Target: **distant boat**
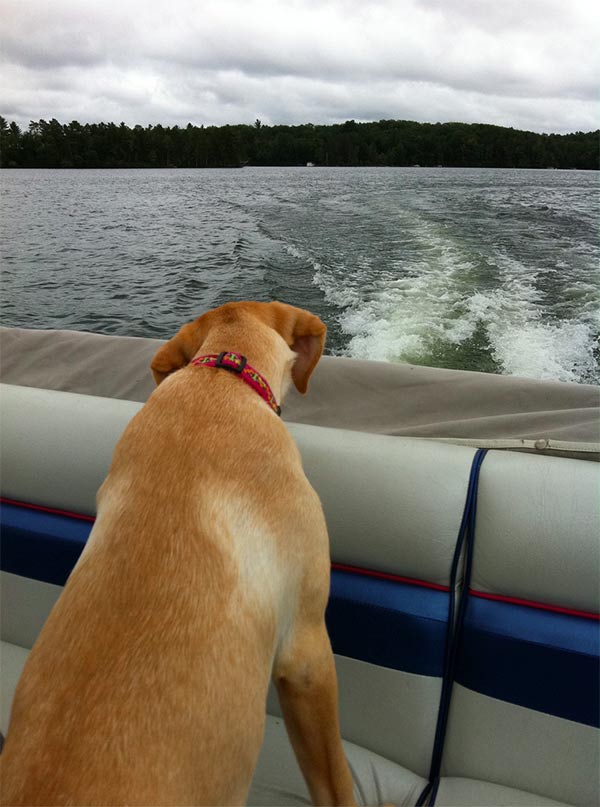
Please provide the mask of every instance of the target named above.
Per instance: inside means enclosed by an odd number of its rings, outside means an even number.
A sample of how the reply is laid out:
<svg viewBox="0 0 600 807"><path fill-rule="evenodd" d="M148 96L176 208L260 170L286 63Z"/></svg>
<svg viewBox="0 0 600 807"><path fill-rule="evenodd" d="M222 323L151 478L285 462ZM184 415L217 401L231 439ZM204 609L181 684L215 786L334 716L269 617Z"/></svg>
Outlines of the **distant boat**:
<svg viewBox="0 0 600 807"><path fill-rule="evenodd" d="M315 163L309 161L309 162L306 163L306 167L315 167Z"/></svg>

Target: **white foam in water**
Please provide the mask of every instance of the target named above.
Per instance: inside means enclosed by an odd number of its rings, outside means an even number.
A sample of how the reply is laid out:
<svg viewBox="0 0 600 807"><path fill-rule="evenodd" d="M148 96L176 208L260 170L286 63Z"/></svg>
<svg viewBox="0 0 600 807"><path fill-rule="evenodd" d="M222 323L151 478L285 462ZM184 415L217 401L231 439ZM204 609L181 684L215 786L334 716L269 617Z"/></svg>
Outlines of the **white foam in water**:
<svg viewBox="0 0 600 807"><path fill-rule="evenodd" d="M535 293L531 286L514 281L507 288L496 290L489 294L475 293L468 302L468 313L465 319L466 323L480 322L484 324L492 349L493 356L506 374L542 379L577 382L593 380L595 372L594 345L594 335L591 325L583 322L562 322L550 323L542 321L542 309L535 304Z"/></svg>
<svg viewBox="0 0 600 807"><path fill-rule="evenodd" d="M315 274L314 281L324 292L328 301L345 309L340 318L341 329L351 337L346 353L352 357L389 361L414 360L427 355L432 339L443 338L456 343L471 335L475 328L475 323L466 323L456 319L456 309L463 298L467 279L474 266L450 240L440 238L426 222L411 220L411 226L418 229L418 236L425 246L423 254L408 264L400 261L382 276L377 277L366 286L362 267L355 273L343 271L343 281L339 282L337 273L320 270Z"/></svg>
<svg viewBox="0 0 600 807"><path fill-rule="evenodd" d="M481 322L485 327L494 358L502 368L504 373L534 378L576 382L593 380L597 371L594 354L594 334L591 322L549 321L548 312L544 310L536 286L537 274L513 259L499 253L496 260L500 273L501 286L490 293L474 293L467 303L467 321Z"/></svg>
<svg viewBox="0 0 600 807"><path fill-rule="evenodd" d="M374 360L401 361L426 361L432 343L437 340L457 345L472 337L478 327L482 327L489 343L491 354L503 373L541 379L591 382L599 380L594 354L594 329L592 321L553 321L543 306L536 286L537 272L500 252L494 254L493 288L478 290L474 285L474 265L455 244L429 232L428 241L434 254L428 259L397 267L399 277L373 280L367 291L360 281L361 272L354 277L349 272L341 284L337 273L318 269L313 280L324 292L328 300L345 309L340 316L341 327L351 338L346 351L349 356Z"/></svg>
<svg viewBox="0 0 600 807"><path fill-rule="evenodd" d="M347 350L349 355L374 360L398 360L407 355L415 356L427 351L428 340L434 335L443 335L445 322L451 314L453 300L448 291L448 278L444 278L440 272L425 271L420 277L414 277L375 281L367 300L363 295L364 289L351 283L338 287L320 271L315 276L315 281L324 290L328 300L347 309L340 317L340 323L344 332L352 336Z"/></svg>
<svg viewBox="0 0 600 807"><path fill-rule="evenodd" d="M525 376L542 379L553 379L561 381L592 381L595 369L595 362L593 352L593 335L589 327L581 323L563 323L555 325L531 325L508 332L497 332L495 339L495 354L507 374Z"/></svg>

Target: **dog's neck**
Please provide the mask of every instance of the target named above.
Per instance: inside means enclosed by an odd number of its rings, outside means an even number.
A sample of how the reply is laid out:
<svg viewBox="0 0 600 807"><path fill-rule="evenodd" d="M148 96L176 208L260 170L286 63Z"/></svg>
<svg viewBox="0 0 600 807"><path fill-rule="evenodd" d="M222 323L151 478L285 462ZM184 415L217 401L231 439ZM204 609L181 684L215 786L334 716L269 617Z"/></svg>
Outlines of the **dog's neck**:
<svg viewBox="0 0 600 807"><path fill-rule="evenodd" d="M252 334L251 338L244 338L244 333L236 332L215 334L211 333L209 337L202 345L196 356L213 354L217 355L224 351L231 351L245 356L249 365L261 374L269 385L277 401L281 404L291 383L291 371L296 355L285 343L283 339L271 329L265 329L266 333L257 338L256 332Z"/></svg>
<svg viewBox="0 0 600 807"><path fill-rule="evenodd" d="M190 364L200 367L221 369L236 375L256 392L277 415L281 415L281 408L267 381L257 370L247 363L247 358L241 354L223 350L219 355L211 354L194 358Z"/></svg>

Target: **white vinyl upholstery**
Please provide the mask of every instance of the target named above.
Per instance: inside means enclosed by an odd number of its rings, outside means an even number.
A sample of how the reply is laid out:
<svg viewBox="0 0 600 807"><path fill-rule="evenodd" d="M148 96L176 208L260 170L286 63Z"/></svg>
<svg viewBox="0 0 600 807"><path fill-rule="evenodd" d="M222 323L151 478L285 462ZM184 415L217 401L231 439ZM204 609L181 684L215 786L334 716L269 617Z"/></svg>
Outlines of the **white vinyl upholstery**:
<svg viewBox="0 0 600 807"><path fill-rule="evenodd" d="M259 807L280 807L284 805L306 805L311 803L307 789L287 738L283 721L280 717L268 715L263 746L247 804ZM390 803L396 805L414 805L427 781L405 768L350 742L344 742L344 748L354 782L354 793L357 803L364 806Z"/></svg>
<svg viewBox="0 0 600 807"><path fill-rule="evenodd" d="M442 784L435 804L445 804L439 799L459 799L466 782L479 793L487 781L581 806L600 803L600 731L581 719L553 713L552 700L574 702L571 692L590 685L585 681L557 672L551 700L533 707L492 695L494 674L501 687L513 671L503 668L528 654L522 670L534 679L534 687L541 691L554 663L561 665L560 655L595 652L597 670L600 632L598 623L586 616L599 611L600 527L600 468L572 459L558 458L549 461L544 458L494 452L486 458L479 489L471 590L501 598L493 601L471 597L469 607L487 603L487 617L479 615L481 634L470 634L462 648L473 684L454 683L442 768ZM534 621L540 625L537 632L520 630L516 655L511 657L504 631L512 632L512 623ZM489 637L496 634L494 657L481 675L478 654L490 654ZM513 599L544 605L551 610L527 607L515 610ZM589 639L579 648L575 637L582 631ZM547 660L536 666L538 653L548 650ZM530 687L525 697L536 698Z"/></svg>
<svg viewBox="0 0 600 807"><path fill-rule="evenodd" d="M1 640L0 645L0 730L5 737L8 728L10 712L15 690L29 651L29 649Z"/></svg>
<svg viewBox="0 0 600 807"><path fill-rule="evenodd" d="M102 399L71 393L58 393L47 390L6 385L0 385L1 403L0 409L2 481L2 493L5 497L77 512L84 514L94 514L96 492L108 472L114 447L126 424L140 408L141 404L113 399Z"/></svg>
<svg viewBox="0 0 600 807"><path fill-rule="evenodd" d="M598 578L600 563L600 467L571 459L559 458L549 461L543 457L510 453L492 452L487 456L479 490L477 516L477 534L473 572L472 587L477 590L597 613L600 609L600 588Z"/></svg>
<svg viewBox="0 0 600 807"><path fill-rule="evenodd" d="M32 647L52 608L62 591L62 587L57 585L5 572L0 572L0 632L2 639L7 642L28 648Z"/></svg>
<svg viewBox="0 0 600 807"><path fill-rule="evenodd" d="M441 691L441 679L433 676L422 676L387 668L352 658L336 655L335 659L339 685L339 713L341 730L344 738L409 769L425 779L428 774L437 718L437 707ZM274 688L270 687L267 708L270 713L277 716L281 714Z"/></svg>
<svg viewBox="0 0 600 807"><path fill-rule="evenodd" d="M598 803L598 790L600 779L600 750L599 733L597 729L492 698L454 683L452 701L442 769L442 785L446 777L463 779L467 782L490 782L584 807ZM460 784L456 781L453 786L453 793L460 792ZM436 805L445 803L437 798Z"/></svg>
<svg viewBox="0 0 600 807"><path fill-rule="evenodd" d="M435 802L436 807L564 807L565 803L543 798L539 794L506 787L489 782L456 777L443 779L440 785Z"/></svg>
<svg viewBox="0 0 600 807"><path fill-rule="evenodd" d="M291 423L290 429L300 448L306 474L321 497L327 519L333 560L395 573L448 586L453 553L464 504L470 469L475 449L427 442L412 438L394 438Z"/></svg>

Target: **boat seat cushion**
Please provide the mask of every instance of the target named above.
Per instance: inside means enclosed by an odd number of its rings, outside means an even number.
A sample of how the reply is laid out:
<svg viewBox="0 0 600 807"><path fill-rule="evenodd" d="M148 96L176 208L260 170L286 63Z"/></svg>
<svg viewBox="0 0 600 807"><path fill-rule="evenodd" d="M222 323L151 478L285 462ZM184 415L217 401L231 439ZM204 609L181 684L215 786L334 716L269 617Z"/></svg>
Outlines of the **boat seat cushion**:
<svg viewBox="0 0 600 807"><path fill-rule="evenodd" d="M290 745L282 718L267 715L264 741L247 803L252 807L275 807L283 805L307 805L311 803L308 791ZM344 741L344 748L354 781L354 794L358 805L369 805L389 803L396 805L414 805L426 784L426 780L396 763L369 751L358 745Z"/></svg>
<svg viewBox="0 0 600 807"><path fill-rule="evenodd" d="M584 474L591 465L568 459L551 459L492 452L486 459L479 490L472 572L456 660L455 677L441 769L442 777L492 782L580 806L600 803L599 662L600 645L598 583L599 553L597 477Z"/></svg>
<svg viewBox="0 0 600 807"><path fill-rule="evenodd" d="M17 683L29 652L29 650L20 646L1 640L0 645L0 732L6 737L8 727L11 708Z"/></svg>
<svg viewBox="0 0 600 807"><path fill-rule="evenodd" d="M529 792L499 785L490 782L458 777L449 777L441 780L434 803L436 807L550 807L554 805L565 807L565 803L551 800Z"/></svg>

